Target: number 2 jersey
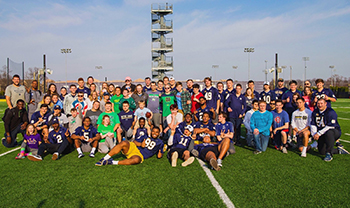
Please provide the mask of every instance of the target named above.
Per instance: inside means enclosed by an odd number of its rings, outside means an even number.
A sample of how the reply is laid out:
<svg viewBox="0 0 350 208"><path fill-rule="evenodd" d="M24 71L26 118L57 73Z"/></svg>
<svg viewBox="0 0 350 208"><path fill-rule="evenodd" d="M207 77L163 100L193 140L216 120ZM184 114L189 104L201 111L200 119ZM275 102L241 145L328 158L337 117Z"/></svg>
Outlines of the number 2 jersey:
<svg viewBox="0 0 350 208"><path fill-rule="evenodd" d="M67 130L66 128L62 127L60 127L57 133L55 130L53 130L51 131L48 136L48 139L51 144L59 144L63 142L65 140L67 140L67 136L66 138L65 134Z"/></svg>
<svg viewBox="0 0 350 208"><path fill-rule="evenodd" d="M315 109L313 113L312 114L311 127L311 131L312 135L316 134L317 133L321 136L329 130L332 129L337 129L341 136L341 130L337 120L337 115L335 111L331 108L328 107L322 112L321 113L319 109Z"/></svg>
<svg viewBox="0 0 350 208"><path fill-rule="evenodd" d="M143 148L140 146L137 147L142 155L143 155L144 159L150 158L151 157L159 152L160 149L161 153L165 153L163 151L164 144L162 140L158 138L157 139L153 139L153 138L146 136L142 136L144 137L137 138L135 141L142 143L144 139L145 141L145 147Z"/></svg>

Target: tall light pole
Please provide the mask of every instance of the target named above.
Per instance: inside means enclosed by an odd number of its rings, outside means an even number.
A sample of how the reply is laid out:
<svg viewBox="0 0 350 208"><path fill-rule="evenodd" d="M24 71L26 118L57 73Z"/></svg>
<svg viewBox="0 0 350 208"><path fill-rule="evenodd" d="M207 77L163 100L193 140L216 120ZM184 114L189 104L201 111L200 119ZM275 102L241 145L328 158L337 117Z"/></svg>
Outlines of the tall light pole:
<svg viewBox="0 0 350 208"><path fill-rule="evenodd" d="M215 77L214 78L216 81L216 69L219 68L219 65L212 65L212 67L214 70Z"/></svg>
<svg viewBox="0 0 350 208"><path fill-rule="evenodd" d="M288 67L286 66L281 66L283 75L284 80L285 78L285 73L284 73L286 68Z"/></svg>
<svg viewBox="0 0 350 208"><path fill-rule="evenodd" d="M290 66L290 82L292 79L292 66Z"/></svg>
<svg viewBox="0 0 350 208"><path fill-rule="evenodd" d="M328 67L331 69L331 85L334 86L333 73L333 71L335 67L336 66L332 65ZM333 82L333 83L332 84L332 82Z"/></svg>
<svg viewBox="0 0 350 208"><path fill-rule="evenodd" d="M303 57L303 60L305 64L304 77L304 84L306 80L306 68L307 70L306 62L309 61L309 57Z"/></svg>
<svg viewBox="0 0 350 208"><path fill-rule="evenodd" d="M98 77L99 77L99 73L101 68L102 69L103 67L102 66L95 66L95 69L97 69L98 70ZM98 87L101 87L101 86L98 86ZM101 81L101 80L100 80ZM101 82L100 82L101 83Z"/></svg>
<svg viewBox="0 0 350 208"><path fill-rule="evenodd" d="M247 53L248 53L248 82L250 79L250 53L253 53L254 52L254 48L244 48L244 52Z"/></svg>
<svg viewBox="0 0 350 208"><path fill-rule="evenodd" d="M235 72L238 67L239 66L232 66L234 72L233 81L237 81L235 79Z"/></svg>
<svg viewBox="0 0 350 208"><path fill-rule="evenodd" d="M69 48L65 49L61 49L61 53L64 53L65 55L65 61L66 75L66 87L68 87L67 82L67 53L71 53L73 51Z"/></svg>

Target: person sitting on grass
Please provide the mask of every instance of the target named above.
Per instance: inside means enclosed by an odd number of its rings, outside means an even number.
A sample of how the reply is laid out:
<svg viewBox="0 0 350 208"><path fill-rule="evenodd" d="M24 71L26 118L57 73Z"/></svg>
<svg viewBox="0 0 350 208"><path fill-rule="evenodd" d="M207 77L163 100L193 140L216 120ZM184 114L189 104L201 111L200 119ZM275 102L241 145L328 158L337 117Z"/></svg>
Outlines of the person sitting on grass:
<svg viewBox="0 0 350 208"><path fill-rule="evenodd" d="M297 99L297 104L298 110L294 111L292 115L291 124L293 131L293 138L297 136L297 143L302 157L306 157L306 154L309 141L310 134L310 125L311 121L312 111L306 108L305 107L305 101L303 97Z"/></svg>
<svg viewBox="0 0 350 208"><path fill-rule="evenodd" d="M115 134L114 128L111 124L110 119L108 115L104 115L102 120L102 124L98 126L98 132L100 133L101 139L98 144L98 151L101 153L105 154L109 152L115 145L116 132Z"/></svg>
<svg viewBox="0 0 350 208"><path fill-rule="evenodd" d="M41 143L41 139L40 134L38 134L36 129L35 129L34 125L30 124L27 126L26 133L24 136L23 143L22 141L20 152L16 157L15 159L23 159L29 154L37 155L39 146Z"/></svg>
<svg viewBox="0 0 350 208"><path fill-rule="evenodd" d="M288 153L286 145L287 143L287 137L289 130L289 122L290 122L288 113L281 108L283 108L283 104L282 100L276 100L276 109L270 112L273 114L273 121L271 129L271 136L273 139L276 146L276 148L284 153Z"/></svg>
<svg viewBox="0 0 350 208"><path fill-rule="evenodd" d="M235 153L234 142L233 144L234 132L234 127L232 123L228 121L226 121L227 117L226 113L220 112L218 116L218 120L219 122L215 125L216 137L217 140L220 144L225 138L229 138L230 140L230 145L228 153L233 154Z"/></svg>
<svg viewBox="0 0 350 208"><path fill-rule="evenodd" d="M94 128L91 124L91 120L88 116L83 119L83 125L77 128L75 132L73 133L72 138L74 141L78 154L78 158L81 158L85 156L82 152L90 152L89 156L93 158L94 156L95 158L95 151L97 147L99 141L101 137L96 128Z"/></svg>
<svg viewBox="0 0 350 208"><path fill-rule="evenodd" d="M138 127L134 127L134 133L135 133L132 138L132 140L134 140L141 137L145 135L149 136L151 135L147 133L152 131L150 129L149 125L147 128L145 124L146 124L146 121L142 116L138 121L139 124Z"/></svg>
<svg viewBox="0 0 350 208"><path fill-rule="evenodd" d="M146 136L146 135L132 142L127 141L123 141L115 146L110 152L95 164L96 166L109 165L130 165L139 164L143 162L144 160L149 158L156 154L157 154L157 158L161 158L163 155L163 149L164 145L163 140L159 139L160 131L159 127L153 127L151 134L151 137ZM125 155L127 159L122 160L118 161L114 161L111 157L121 152Z"/></svg>
<svg viewBox="0 0 350 208"><path fill-rule="evenodd" d="M270 111L266 111L266 102L260 99L259 104L259 110L253 113L251 117L250 124L250 126L253 132L255 145L256 151L255 149L254 154L259 154L266 150L268 145L270 133L270 128L272 124L273 120L273 115Z"/></svg>
<svg viewBox="0 0 350 208"><path fill-rule="evenodd" d="M6 147L8 148L17 146L17 142L16 138L18 133L20 133L24 135L26 127L28 123L28 114L26 110L25 109L25 104L24 100L20 99L16 101L16 107L14 107L5 111L5 114L3 119L4 123L5 131L4 137L2 140L2 144Z"/></svg>
<svg viewBox="0 0 350 208"><path fill-rule="evenodd" d="M136 132L139 127L139 122L137 121L141 118L144 118L146 122L145 123L145 127L147 130L147 135L150 135L151 131L149 123L152 118L153 113L147 108L145 106L145 101L141 100L138 103L139 108L136 109L134 113L134 122L135 122L133 134L133 138L135 138ZM148 118L146 116L146 114L149 113L152 115Z"/></svg>
<svg viewBox="0 0 350 208"><path fill-rule="evenodd" d="M199 157L202 160L209 163L211 167L217 171L221 170L222 164L222 160L226 157L230 144L230 139L226 137L227 138L224 138L220 144L215 143L211 143L211 140L209 135L208 135L203 138L203 143L196 145L192 151L192 154Z"/></svg>
<svg viewBox="0 0 350 208"><path fill-rule="evenodd" d="M171 114L166 117L166 122L167 126L163 131L164 135L165 134L163 138L165 142L166 141L169 139L171 133L171 129L176 129L177 126L182 122L183 122L183 114L179 113L178 110L178 106L175 104L173 104L170 106Z"/></svg>
<svg viewBox="0 0 350 208"><path fill-rule="evenodd" d="M311 133L313 137L318 143L318 150L321 155L325 155L324 161L329 162L333 159L332 154L348 154L350 153L341 146L338 146L337 149L333 148L336 141L340 138L341 134L341 129L338 122L336 113L331 107L327 107L327 102L324 98L320 98L317 102L317 107L312 114L311 127Z"/></svg>
<svg viewBox="0 0 350 208"><path fill-rule="evenodd" d="M169 153L168 151L167 157L170 162L172 167L176 167L178 157L181 156L179 157L185 161L181 164L184 167L189 165L192 164L195 158L190 156L190 152L188 149L190 143L192 139L191 136L192 132L191 134L190 128L186 127L185 126L184 134L175 134L175 129L171 129L171 136L170 136L168 141L168 145L170 148Z"/></svg>
<svg viewBox="0 0 350 208"><path fill-rule="evenodd" d="M34 125L34 126L45 142L47 142L47 138L49 133L48 128L48 118L50 114L48 111L48 106L47 104L43 104L40 106L40 110L36 112L32 115L30 123Z"/></svg>
<svg viewBox="0 0 350 208"><path fill-rule="evenodd" d="M57 160L66 148L67 147L69 143L67 139L70 135L70 134L69 130L63 127L60 127L58 119L53 119L52 124L53 130L49 133L48 140L43 143L41 143L38 149L38 155L28 155L28 159L34 161L42 161L45 153L45 151L49 153L53 154L52 159L53 160Z"/></svg>
<svg viewBox="0 0 350 208"><path fill-rule="evenodd" d="M203 121L198 121L194 126L194 130L193 134L197 137L196 138L195 144L198 144L202 142L205 136L209 135L212 140L215 136L216 130L215 131L215 126L210 119L210 115L208 112L204 112L202 118L203 116Z"/></svg>

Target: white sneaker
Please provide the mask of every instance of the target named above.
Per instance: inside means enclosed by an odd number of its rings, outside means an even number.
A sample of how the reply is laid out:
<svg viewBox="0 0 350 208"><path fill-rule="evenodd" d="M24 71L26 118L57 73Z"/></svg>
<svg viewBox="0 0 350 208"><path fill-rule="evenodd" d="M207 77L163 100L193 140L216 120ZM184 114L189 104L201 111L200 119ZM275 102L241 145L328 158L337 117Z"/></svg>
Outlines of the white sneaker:
<svg viewBox="0 0 350 208"><path fill-rule="evenodd" d="M81 158L85 156L84 154L80 153L79 152L78 158Z"/></svg>
<svg viewBox="0 0 350 208"><path fill-rule="evenodd" d="M287 151L286 147L283 147L282 150L282 152L286 154L287 153L289 152Z"/></svg>
<svg viewBox="0 0 350 208"><path fill-rule="evenodd" d="M171 159L171 163L172 167L176 167L177 163L178 156L178 152L174 152L172 155Z"/></svg>
<svg viewBox="0 0 350 208"><path fill-rule="evenodd" d="M59 153L57 152L55 152L52 157L52 160L57 160L59 157Z"/></svg>
<svg viewBox="0 0 350 208"><path fill-rule="evenodd" d="M302 152L301 155L301 157L306 157L307 156L306 152Z"/></svg>
<svg viewBox="0 0 350 208"><path fill-rule="evenodd" d="M187 166L193 163L195 158L193 157L191 157L189 158L181 164L183 167Z"/></svg>
<svg viewBox="0 0 350 208"><path fill-rule="evenodd" d="M95 157L94 153L91 152L89 155L89 157L94 158Z"/></svg>

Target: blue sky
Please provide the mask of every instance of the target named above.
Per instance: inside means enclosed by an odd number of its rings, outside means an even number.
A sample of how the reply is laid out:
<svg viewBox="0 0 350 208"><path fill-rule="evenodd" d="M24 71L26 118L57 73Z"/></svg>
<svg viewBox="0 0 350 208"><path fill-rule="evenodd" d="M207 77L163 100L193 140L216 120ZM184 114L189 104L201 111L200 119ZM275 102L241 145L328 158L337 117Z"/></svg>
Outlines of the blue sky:
<svg viewBox="0 0 350 208"><path fill-rule="evenodd" d="M293 69L293 78L303 79L304 67L303 56L311 57L307 64L307 78L319 77L328 78L331 74L329 66L335 64L336 74L350 78L350 1L218 1L176 0L171 2L174 6L174 13L167 18L174 20L174 33L168 36L174 38L174 75L176 79L202 79L206 76L212 76L217 79L233 78L233 65L238 66L234 79L247 80L248 55L242 51L247 47L255 47L255 52L251 54L251 78L255 80L264 80L265 59L269 68L274 65L275 52L279 53L279 63L288 67L280 76L289 79L289 67ZM47 54L47 66L55 72L51 77L56 80L65 80L65 55L60 53L60 48L72 48L72 53L67 55L68 79L76 79L81 76L86 77L92 75L98 79L107 76L109 80L124 79L127 75L135 79L151 75L151 27L150 12L151 4L165 1L134 0L112 1L0 1L0 64L5 66L7 57L16 62L25 61L25 67L42 67L42 55ZM216 72L211 68L213 64L220 65ZM102 70L95 70L95 66L103 66ZM273 75L269 74L269 80Z"/></svg>

